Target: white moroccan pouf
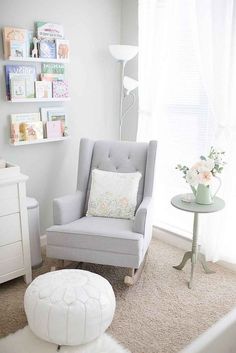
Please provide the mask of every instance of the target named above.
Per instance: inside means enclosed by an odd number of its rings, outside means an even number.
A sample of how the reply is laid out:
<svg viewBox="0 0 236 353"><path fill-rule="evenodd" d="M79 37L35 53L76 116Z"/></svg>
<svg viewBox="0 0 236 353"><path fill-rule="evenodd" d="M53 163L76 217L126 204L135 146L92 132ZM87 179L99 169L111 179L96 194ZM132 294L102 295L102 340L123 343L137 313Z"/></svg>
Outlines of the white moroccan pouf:
<svg viewBox="0 0 236 353"><path fill-rule="evenodd" d="M59 345L78 345L87 343L99 337L108 327L112 321L115 309L115 298L113 290L108 281L102 277L96 274L87 271L70 269L51 272L47 273L36 278L27 289L25 294L24 303L25 310L29 325L34 334L40 338L49 342Z"/></svg>

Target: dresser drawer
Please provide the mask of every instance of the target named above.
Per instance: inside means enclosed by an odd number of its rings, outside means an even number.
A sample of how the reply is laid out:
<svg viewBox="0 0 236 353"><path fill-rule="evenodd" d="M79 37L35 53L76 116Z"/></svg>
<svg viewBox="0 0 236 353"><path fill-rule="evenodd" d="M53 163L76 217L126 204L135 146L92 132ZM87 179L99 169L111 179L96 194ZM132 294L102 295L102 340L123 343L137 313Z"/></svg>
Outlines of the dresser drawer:
<svg viewBox="0 0 236 353"><path fill-rule="evenodd" d="M1 246L17 242L17 241L21 240L21 228L20 217L19 213L9 215L0 217L0 246Z"/></svg>
<svg viewBox="0 0 236 353"><path fill-rule="evenodd" d="M10 184L8 185L4 185L0 186L0 201L10 198L17 198L18 196L18 189L17 184Z"/></svg>
<svg viewBox="0 0 236 353"><path fill-rule="evenodd" d="M16 242L16 243L0 247L0 276L10 273L17 270L22 269L24 268L24 264L22 246L22 242Z"/></svg>
<svg viewBox="0 0 236 353"><path fill-rule="evenodd" d="M17 212L19 212L19 206L18 193L18 189L17 184L12 184L14 185L10 185L0 186L0 216L1 216Z"/></svg>

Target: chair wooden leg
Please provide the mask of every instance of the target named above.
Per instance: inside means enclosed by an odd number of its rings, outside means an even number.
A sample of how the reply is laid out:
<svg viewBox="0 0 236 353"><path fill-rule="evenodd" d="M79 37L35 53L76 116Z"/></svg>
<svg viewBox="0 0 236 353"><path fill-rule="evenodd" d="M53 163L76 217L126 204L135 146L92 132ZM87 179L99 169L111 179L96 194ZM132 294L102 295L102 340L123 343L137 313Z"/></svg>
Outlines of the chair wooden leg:
<svg viewBox="0 0 236 353"><path fill-rule="evenodd" d="M78 268L80 263L83 263L81 262L70 261L62 260L58 260L58 265L56 266L52 266L51 268L51 272L54 271L62 269L76 269Z"/></svg>
<svg viewBox="0 0 236 353"><path fill-rule="evenodd" d="M129 271L128 275L124 277L124 283L129 286L131 286L135 284L138 280L140 277L146 262L147 256L147 251L146 254L139 268L138 269L130 268Z"/></svg>

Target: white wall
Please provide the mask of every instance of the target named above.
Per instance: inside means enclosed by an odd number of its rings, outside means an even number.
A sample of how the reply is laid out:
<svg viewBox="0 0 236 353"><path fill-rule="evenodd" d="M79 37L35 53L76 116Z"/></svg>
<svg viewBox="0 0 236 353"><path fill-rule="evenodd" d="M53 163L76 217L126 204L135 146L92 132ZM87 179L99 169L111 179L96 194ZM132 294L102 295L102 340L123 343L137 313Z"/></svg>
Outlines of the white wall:
<svg viewBox="0 0 236 353"><path fill-rule="evenodd" d="M111 138L118 138L119 86L119 67L113 60L108 51L108 44L120 42L121 4L120 0L42 0L38 1L26 0L0 0L0 27L7 26L16 26L31 29L37 20L49 21L63 24L66 38L70 39L71 49L71 61L66 67L70 88L71 102L66 103L70 125L71 141L16 147L8 146L9 134L8 115L12 113L37 112L40 106L47 106L56 104L33 104L29 103L23 104L18 103L12 104L5 101L5 84L3 67L7 62L2 60L2 44L0 44L0 134L0 155L8 160L20 165L22 172L29 176L29 180L27 184L27 191L28 195L35 197L40 204L42 234L52 222L52 202L53 198L75 191L79 144L80 137L87 137L96 139Z"/></svg>
<svg viewBox="0 0 236 353"><path fill-rule="evenodd" d="M122 0L121 37L121 44L134 45L138 45L138 0ZM122 136L124 140L135 140L136 138L138 117L138 89L135 90L136 100L134 107L130 110L125 119L123 129L123 134ZM127 63L125 73L126 75L138 80L138 55L135 58ZM124 106L125 110L128 103L129 105L128 99L130 98L127 97Z"/></svg>

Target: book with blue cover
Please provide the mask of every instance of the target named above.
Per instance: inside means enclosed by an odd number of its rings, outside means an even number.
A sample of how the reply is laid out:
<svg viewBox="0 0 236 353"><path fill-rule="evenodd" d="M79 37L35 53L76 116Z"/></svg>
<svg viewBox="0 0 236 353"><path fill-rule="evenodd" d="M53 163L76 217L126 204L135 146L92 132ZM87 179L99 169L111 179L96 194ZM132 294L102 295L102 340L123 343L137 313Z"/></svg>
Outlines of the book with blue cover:
<svg viewBox="0 0 236 353"><path fill-rule="evenodd" d="M28 75L32 76L32 80L35 81L37 77L36 68L34 65L5 65L5 71L6 89L6 96L7 100L10 100L11 98L10 78L10 74Z"/></svg>
<svg viewBox="0 0 236 353"><path fill-rule="evenodd" d="M39 48L39 57L42 58L50 58L55 59L56 57L56 45L55 40L52 40L44 39L40 41Z"/></svg>

